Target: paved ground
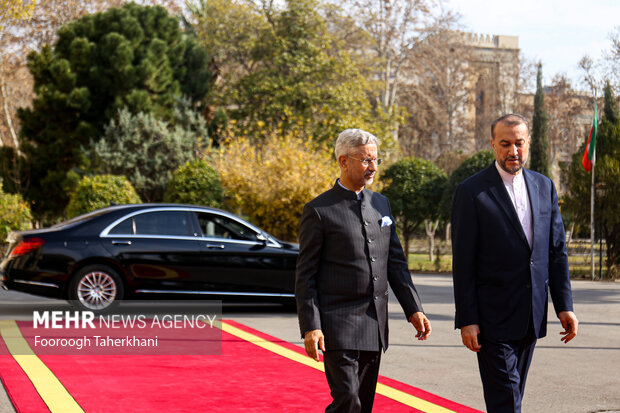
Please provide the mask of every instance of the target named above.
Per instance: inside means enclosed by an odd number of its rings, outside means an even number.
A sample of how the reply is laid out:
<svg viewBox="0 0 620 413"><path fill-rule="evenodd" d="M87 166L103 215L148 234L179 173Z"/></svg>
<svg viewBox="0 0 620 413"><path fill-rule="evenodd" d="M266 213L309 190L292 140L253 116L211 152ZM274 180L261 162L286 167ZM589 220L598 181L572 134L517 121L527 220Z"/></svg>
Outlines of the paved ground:
<svg viewBox="0 0 620 413"><path fill-rule="evenodd" d="M573 287L576 312L581 321L579 336L566 346L560 342L561 327L556 318L550 319L547 337L538 342L529 376L523 408L523 412L563 413L620 412L620 283L608 283L585 281L573 281ZM458 331L453 329L453 306L451 277L443 275L413 275L426 311L433 325L433 334L427 342L416 342L413 328L405 323L400 307L393 297L390 302L390 347L382 361L381 374L480 410L485 408L475 354L462 346ZM247 313L241 308L224 308L224 316L302 346L297 327L296 315L292 313Z"/></svg>
<svg viewBox="0 0 620 413"><path fill-rule="evenodd" d="M551 319L548 337L540 340L535 352L524 400L524 412L567 413L620 412L620 283L608 283L585 281L573 281L573 287L576 312L581 322L579 336L566 346L559 341L560 326L555 318ZM453 329L453 308L451 277L443 275L414 275L414 279L422 298L427 313L433 324L433 334L427 342L416 342L413 328L406 324L398 303L393 298L390 302L390 347L382 362L381 374L469 406L484 410L481 386L474 354L462 346L458 332ZM225 305L224 316L301 346L295 313L273 306ZM22 294L0 291L0 318L18 318L43 299ZM12 408L4 393L0 390L0 412L11 412Z"/></svg>

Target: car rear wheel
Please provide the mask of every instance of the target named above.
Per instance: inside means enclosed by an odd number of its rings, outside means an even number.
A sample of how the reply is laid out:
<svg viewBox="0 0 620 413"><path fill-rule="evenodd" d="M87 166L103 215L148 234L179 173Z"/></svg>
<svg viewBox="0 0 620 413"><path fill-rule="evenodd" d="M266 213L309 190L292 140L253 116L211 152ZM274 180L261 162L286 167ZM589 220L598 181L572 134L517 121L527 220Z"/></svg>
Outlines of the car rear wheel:
<svg viewBox="0 0 620 413"><path fill-rule="evenodd" d="M69 299L74 300L73 304L83 310L96 311L103 311L111 308L118 304L118 301L122 299L124 291L123 285L121 280L117 273L109 267L102 265L92 265L79 270L71 280L69 294Z"/></svg>

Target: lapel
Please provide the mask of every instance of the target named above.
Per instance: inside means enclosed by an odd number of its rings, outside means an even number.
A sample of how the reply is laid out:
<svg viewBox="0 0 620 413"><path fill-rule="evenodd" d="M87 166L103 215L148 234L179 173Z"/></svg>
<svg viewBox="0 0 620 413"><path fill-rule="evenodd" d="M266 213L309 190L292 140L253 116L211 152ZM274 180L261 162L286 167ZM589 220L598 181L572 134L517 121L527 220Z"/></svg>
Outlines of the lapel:
<svg viewBox="0 0 620 413"><path fill-rule="evenodd" d="M531 212L532 220L532 249L533 251L536 240L536 224L538 220L539 206L539 188L537 183L534 178L534 175L530 173L530 171L523 168L524 178L527 189Z"/></svg>
<svg viewBox="0 0 620 413"><path fill-rule="evenodd" d="M502 178L497 170L494 161L488 169L486 175L489 186L489 192L507 216L508 221L512 226L529 250L530 247L518 217L517 213L513 204L504 185Z"/></svg>

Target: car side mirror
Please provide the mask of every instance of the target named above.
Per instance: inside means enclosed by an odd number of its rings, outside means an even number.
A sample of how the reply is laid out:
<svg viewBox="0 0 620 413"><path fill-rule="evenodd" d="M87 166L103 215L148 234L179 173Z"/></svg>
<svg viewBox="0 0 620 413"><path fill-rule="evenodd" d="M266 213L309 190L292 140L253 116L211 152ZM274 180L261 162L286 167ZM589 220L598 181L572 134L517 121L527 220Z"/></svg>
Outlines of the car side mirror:
<svg viewBox="0 0 620 413"><path fill-rule="evenodd" d="M256 237L263 245L266 245L267 243L267 239L262 233L258 233Z"/></svg>

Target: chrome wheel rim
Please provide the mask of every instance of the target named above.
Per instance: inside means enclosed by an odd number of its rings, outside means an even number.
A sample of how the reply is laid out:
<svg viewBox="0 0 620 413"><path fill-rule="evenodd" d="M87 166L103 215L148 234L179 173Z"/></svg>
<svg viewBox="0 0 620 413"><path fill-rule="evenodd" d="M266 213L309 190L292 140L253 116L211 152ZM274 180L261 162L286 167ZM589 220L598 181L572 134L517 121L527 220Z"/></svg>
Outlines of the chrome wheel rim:
<svg viewBox="0 0 620 413"><path fill-rule="evenodd" d="M92 310L98 310L108 308L114 301L117 294L117 288L116 283L110 275L103 272L90 272L83 276L78 285L77 290L77 295L78 299L83 306Z"/></svg>

